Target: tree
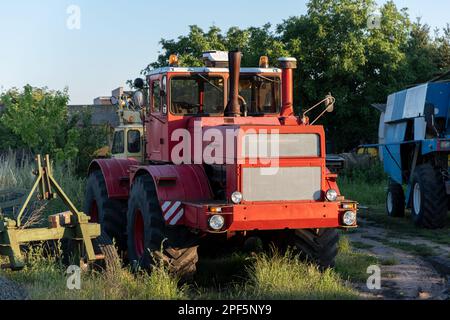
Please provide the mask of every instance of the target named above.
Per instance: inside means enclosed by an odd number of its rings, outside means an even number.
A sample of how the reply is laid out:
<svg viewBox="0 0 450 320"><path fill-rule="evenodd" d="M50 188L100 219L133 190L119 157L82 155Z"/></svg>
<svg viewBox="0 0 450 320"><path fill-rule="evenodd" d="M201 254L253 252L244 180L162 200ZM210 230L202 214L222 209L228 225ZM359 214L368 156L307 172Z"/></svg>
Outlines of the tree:
<svg viewBox="0 0 450 320"><path fill-rule="evenodd" d="M296 90L297 102L303 109L320 100L330 91L336 98L336 112L322 121L328 129L328 138L335 146L338 151L348 150L361 143L376 142L379 114L369 106L373 103L386 101L388 92L402 87L405 84L399 74L406 64L404 50L408 35L408 18L406 12L397 10L392 2L386 3L381 10L382 19L379 28L369 29L368 22L375 2L371 0L313 0L309 2L307 14L299 17L292 17L284 21L278 28L282 40L292 55L298 59L300 68L296 73L296 82L300 84L300 90Z"/></svg>
<svg viewBox="0 0 450 320"><path fill-rule="evenodd" d="M309 0L307 14L288 18L274 29L270 24L242 29L234 27L225 32L214 26L206 32L197 26L191 26L188 34L175 40L161 40L163 52L156 61L143 70L143 75L153 68L166 66L170 54L178 54L182 66L202 66L201 55L204 50L228 50L238 48L243 52L243 66L256 66L261 55L269 55L272 65L276 65L276 59L282 56L292 56L298 59L298 68L295 73L295 103L297 113L321 100L330 92L336 97L336 112L321 120L328 131L328 138L335 147L333 151L338 152L350 150L361 143L376 143L379 120L379 113L370 104L386 102L388 95L409 85L428 80L435 74L450 68L450 25L445 28L441 36L431 37L430 28L419 21L412 23L406 9L398 9L392 0L387 2L379 9L380 25L374 27L368 23L376 7L376 0Z"/></svg>
<svg viewBox="0 0 450 320"><path fill-rule="evenodd" d="M442 36L438 36L436 40L437 52L437 66L439 71L442 72L450 71L450 24L447 24L445 28L442 30L443 34Z"/></svg>
<svg viewBox="0 0 450 320"><path fill-rule="evenodd" d="M201 58L203 52L211 50L219 50L226 51L236 49L240 49L243 54L242 66L254 66L258 64L260 56L268 55L275 63L276 59L287 54L283 44L279 40L271 30L271 24L266 24L261 27L252 27L243 30L237 27L232 27L224 33L217 27L213 26L206 32L197 26L193 25L189 27L190 30L187 36L181 36L176 40L170 40L162 39L160 43L163 49L163 53L159 55L157 61L148 65L141 73L146 75L151 69L167 66L170 54L178 54L180 65L194 67L203 65Z"/></svg>
<svg viewBox="0 0 450 320"><path fill-rule="evenodd" d="M57 91L51 91L46 88L34 88L29 85L25 85L22 92L16 89L9 90L1 96L1 100L4 105L6 110L0 119L2 125L10 130L21 139L23 144L30 148L34 153L50 154L59 160L74 159L78 151L75 146L75 142L78 138L78 134L75 128L69 128L67 109L68 98L67 89L63 92Z"/></svg>

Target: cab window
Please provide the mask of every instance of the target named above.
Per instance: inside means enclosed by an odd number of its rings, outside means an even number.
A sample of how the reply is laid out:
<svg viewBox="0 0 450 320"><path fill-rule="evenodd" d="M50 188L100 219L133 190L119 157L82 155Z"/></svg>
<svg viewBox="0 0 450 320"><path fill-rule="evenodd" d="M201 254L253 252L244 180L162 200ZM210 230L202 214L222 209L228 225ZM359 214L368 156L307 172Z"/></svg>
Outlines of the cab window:
<svg viewBox="0 0 450 320"><path fill-rule="evenodd" d="M160 82L158 81L154 81L152 85L153 106L152 112L158 113L161 112L161 99L160 92L161 94Z"/></svg>
<svg viewBox="0 0 450 320"><path fill-rule="evenodd" d="M198 74L199 75L189 76L173 77L170 83L171 87L171 112L177 115L188 115L199 116L218 115L223 114L225 106L224 85L224 80L220 77L210 77L206 75Z"/></svg>
<svg viewBox="0 0 450 320"><path fill-rule="evenodd" d="M131 130L127 132L128 152L131 153L139 153L141 150L141 141L140 132L137 130Z"/></svg>
<svg viewBox="0 0 450 320"><path fill-rule="evenodd" d="M124 131L122 130L120 131L116 131L114 135L113 143L112 148L112 153L115 154L119 154L124 153Z"/></svg>
<svg viewBox="0 0 450 320"><path fill-rule="evenodd" d="M281 80L277 77L268 77L256 75L252 76L241 75L240 79L239 90L240 94L245 100L247 104L247 114L250 116L254 115L275 114L280 112L280 86Z"/></svg>

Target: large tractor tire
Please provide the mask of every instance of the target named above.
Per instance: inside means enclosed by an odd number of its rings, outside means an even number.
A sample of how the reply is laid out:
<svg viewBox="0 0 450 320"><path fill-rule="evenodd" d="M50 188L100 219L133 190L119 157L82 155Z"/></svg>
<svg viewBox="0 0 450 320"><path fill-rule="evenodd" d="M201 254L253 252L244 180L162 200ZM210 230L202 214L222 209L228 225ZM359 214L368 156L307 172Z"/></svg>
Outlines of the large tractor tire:
<svg viewBox="0 0 450 320"><path fill-rule="evenodd" d="M386 211L389 217L405 217L405 197L404 193L403 188L400 184L390 181L388 188L386 200Z"/></svg>
<svg viewBox="0 0 450 320"><path fill-rule="evenodd" d="M448 212L446 188L441 173L430 164L425 164L417 167L413 175L411 204L412 210L412 217L416 225L422 227L430 229L437 229L445 227Z"/></svg>
<svg viewBox="0 0 450 320"><path fill-rule="evenodd" d="M128 258L135 270L146 270L151 271L155 266L164 265L170 273L183 279L190 279L196 273L196 265L198 261L197 244L196 238L186 229L178 226L172 227L166 226L158 199L153 179L149 175L138 177L133 185L129 200L128 211L128 223L127 227L128 241Z"/></svg>
<svg viewBox="0 0 450 320"><path fill-rule="evenodd" d="M338 251L338 247L339 235L336 229L299 229L294 232L294 244L296 249L298 249L301 258L306 261L315 263L322 269L333 268L335 265L335 261Z"/></svg>
<svg viewBox="0 0 450 320"><path fill-rule="evenodd" d="M105 180L101 171L95 171L89 176L85 195L84 212L91 217L91 222L99 223L102 228L102 232L113 240L120 252L125 252L127 248L126 237L126 222L127 202L109 198L108 195Z"/></svg>

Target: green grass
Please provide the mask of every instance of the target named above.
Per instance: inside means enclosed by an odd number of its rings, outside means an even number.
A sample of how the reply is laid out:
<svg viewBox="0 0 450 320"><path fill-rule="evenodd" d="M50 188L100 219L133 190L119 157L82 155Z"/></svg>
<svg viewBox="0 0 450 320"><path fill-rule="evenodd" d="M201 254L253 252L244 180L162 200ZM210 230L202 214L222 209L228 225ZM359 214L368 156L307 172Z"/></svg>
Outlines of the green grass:
<svg viewBox="0 0 450 320"><path fill-rule="evenodd" d="M337 273L341 275L342 278L357 282L365 281L367 278L367 269L369 266L378 264L378 260L375 256L365 253L355 252L350 241L346 236L342 236L339 245L339 253L337 257L336 265L335 269Z"/></svg>
<svg viewBox="0 0 450 320"><path fill-rule="evenodd" d="M407 242L401 241L393 241L385 239L380 240L384 245L392 247L398 249L417 255L424 257L432 256L436 254L433 248L429 246L422 244L412 244Z"/></svg>
<svg viewBox="0 0 450 320"><path fill-rule="evenodd" d="M364 206L370 206L383 204L386 196L387 178L384 172L382 164L375 160L370 167L365 167L349 169L345 169L340 173L338 182L341 193L348 199L355 200Z"/></svg>
<svg viewBox="0 0 450 320"><path fill-rule="evenodd" d="M386 266L392 266L397 265L399 264L398 259L397 259L394 257L390 257L388 258L382 259L381 261L381 265Z"/></svg>
<svg viewBox="0 0 450 320"><path fill-rule="evenodd" d="M357 241L352 241L352 246L357 249L364 250L368 249L372 249L374 246L369 244Z"/></svg>
<svg viewBox="0 0 450 320"><path fill-rule="evenodd" d="M19 272L1 271L0 276L4 276L24 286L31 299L44 300L134 300L221 299L230 300L239 299L248 300L271 299L296 300L335 300L358 299L358 293L352 289L347 280L356 281L365 281L367 267L377 263L376 258L363 254L354 252L347 238L343 237L339 244L340 250L337 260L336 268L321 271L314 265L302 262L291 252L282 255L276 251L254 255L235 254L215 260L210 260L199 264L198 274L194 283L182 284L175 278L169 275L163 266L159 266L152 274L144 273L134 275L125 268L113 274L105 273L82 273L81 290L69 290L66 286L67 276L64 268L56 257L43 257L41 248L34 249L29 255L29 263L25 269Z"/></svg>
<svg viewBox="0 0 450 320"><path fill-rule="evenodd" d="M348 199L354 200L359 202L363 206L379 205L380 203L384 203L384 200L386 192L386 183L382 182L371 185L367 183L355 181L344 178L338 180L341 193Z"/></svg>
<svg viewBox="0 0 450 320"><path fill-rule="evenodd" d="M19 272L9 271L2 271L0 275L4 276L23 285L28 293L30 298L34 300L150 300L175 300L187 298L187 287L184 285L179 285L178 279L169 276L163 266L159 266L151 274L145 273L134 275L126 269L113 273L84 272L82 275L81 286L81 290L69 290L67 287L67 280L66 269L60 262L59 257L44 257L42 254L42 249L38 247L31 252L28 256L29 262L26 268Z"/></svg>
<svg viewBox="0 0 450 320"><path fill-rule="evenodd" d="M197 288L197 298L204 299L235 299L252 300L267 299L296 300L332 300L357 299L358 295L342 278L338 272L330 269L324 271L320 271L317 266L302 262L291 251L285 254L281 254L274 250L269 253L255 255L245 258L246 263L234 267L239 271L228 279L229 283L224 283L220 291L215 288ZM220 274L223 268L220 268L215 271ZM235 263L237 261L234 255Z"/></svg>
<svg viewBox="0 0 450 320"><path fill-rule="evenodd" d="M400 238L404 240L408 237L419 237L433 242L439 244L446 245L450 245L450 216L449 216L446 229L432 230L416 227L409 217L403 218L396 218L388 217L384 210L378 208L367 212L361 212L361 216L369 221L374 222L376 226L385 230L388 238L392 238L396 239Z"/></svg>

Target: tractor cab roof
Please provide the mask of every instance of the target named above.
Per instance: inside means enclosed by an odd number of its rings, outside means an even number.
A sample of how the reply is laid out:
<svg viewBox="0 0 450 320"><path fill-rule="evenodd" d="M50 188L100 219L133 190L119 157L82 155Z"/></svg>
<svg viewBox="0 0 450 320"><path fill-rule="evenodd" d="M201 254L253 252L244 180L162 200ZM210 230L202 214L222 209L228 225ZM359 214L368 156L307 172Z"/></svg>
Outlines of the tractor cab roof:
<svg viewBox="0 0 450 320"><path fill-rule="evenodd" d="M160 74L171 73L219 73L228 74L230 69L226 68L202 67L163 67L161 68L155 69L149 72L149 76ZM241 74L280 74L282 69L274 68L260 68L257 67L253 68L241 68Z"/></svg>

